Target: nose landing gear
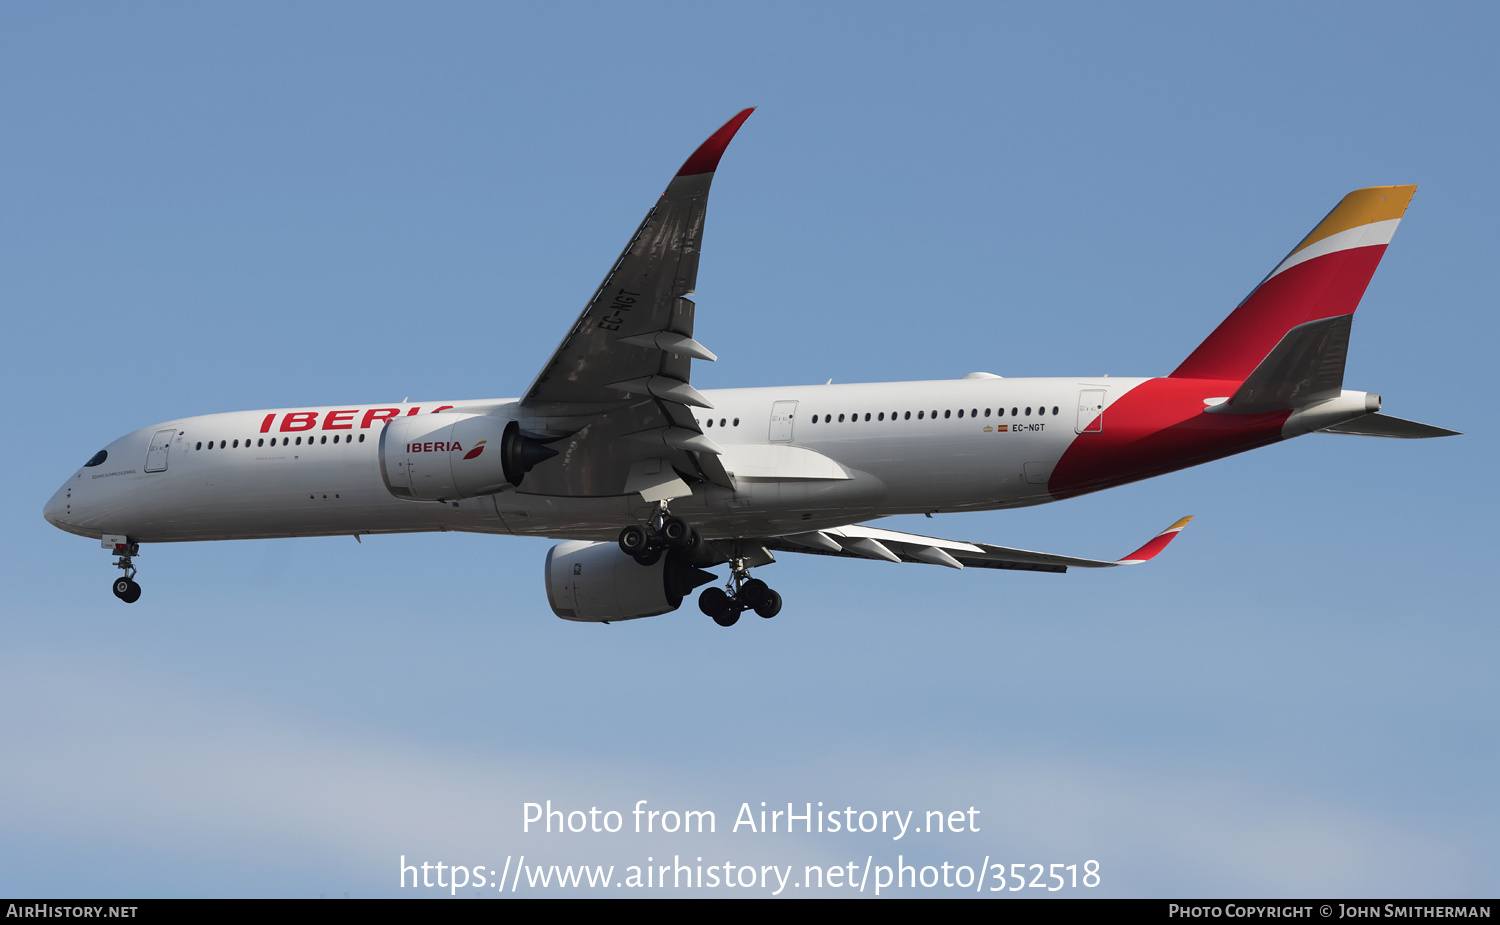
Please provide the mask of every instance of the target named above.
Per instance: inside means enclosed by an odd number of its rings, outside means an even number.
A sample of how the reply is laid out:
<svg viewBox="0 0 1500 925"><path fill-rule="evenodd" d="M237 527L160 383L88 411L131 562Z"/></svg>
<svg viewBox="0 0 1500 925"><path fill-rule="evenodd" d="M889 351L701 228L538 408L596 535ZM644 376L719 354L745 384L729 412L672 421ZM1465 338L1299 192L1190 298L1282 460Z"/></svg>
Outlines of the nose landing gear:
<svg viewBox="0 0 1500 925"><path fill-rule="evenodd" d="M742 559L734 559L732 563L731 577L726 588L709 588L700 595L699 608L719 625L727 627L735 624L744 611L751 610L763 618L773 618L781 611L782 597L759 579L750 578Z"/></svg>
<svg viewBox="0 0 1500 925"><path fill-rule="evenodd" d="M119 554L114 567L123 570L124 574L112 582L112 593L125 603L134 603L140 598L142 591L140 586L134 579L136 571L133 565L133 557L139 554L139 544L124 542L117 542L110 547Z"/></svg>
<svg viewBox="0 0 1500 925"><path fill-rule="evenodd" d="M114 581L112 590L116 597L127 603L133 603L138 600L142 592L139 584L129 577L121 577Z"/></svg>

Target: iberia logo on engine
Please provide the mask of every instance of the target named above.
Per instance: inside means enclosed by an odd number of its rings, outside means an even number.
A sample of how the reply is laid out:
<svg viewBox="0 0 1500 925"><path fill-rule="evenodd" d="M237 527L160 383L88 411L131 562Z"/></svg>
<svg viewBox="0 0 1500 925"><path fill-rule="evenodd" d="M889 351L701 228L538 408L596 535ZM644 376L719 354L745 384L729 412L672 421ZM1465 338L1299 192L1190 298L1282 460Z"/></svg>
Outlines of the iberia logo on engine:
<svg viewBox="0 0 1500 925"><path fill-rule="evenodd" d="M433 442L412 443L406 444L406 452L411 453L444 452L460 452L464 450L460 442L435 441ZM487 441L481 440L476 444L464 455L463 459L468 460L478 457L483 451Z"/></svg>

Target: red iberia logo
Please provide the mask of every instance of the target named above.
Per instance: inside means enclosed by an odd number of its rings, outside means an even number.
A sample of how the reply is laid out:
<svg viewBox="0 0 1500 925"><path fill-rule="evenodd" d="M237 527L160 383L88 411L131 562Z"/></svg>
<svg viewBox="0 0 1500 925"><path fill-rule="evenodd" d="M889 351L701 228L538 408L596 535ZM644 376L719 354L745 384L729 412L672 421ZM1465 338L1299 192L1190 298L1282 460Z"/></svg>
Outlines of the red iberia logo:
<svg viewBox="0 0 1500 925"><path fill-rule="evenodd" d="M465 460L473 459L479 456L483 451L487 441L481 440L470 450L466 454L463 458Z"/></svg>

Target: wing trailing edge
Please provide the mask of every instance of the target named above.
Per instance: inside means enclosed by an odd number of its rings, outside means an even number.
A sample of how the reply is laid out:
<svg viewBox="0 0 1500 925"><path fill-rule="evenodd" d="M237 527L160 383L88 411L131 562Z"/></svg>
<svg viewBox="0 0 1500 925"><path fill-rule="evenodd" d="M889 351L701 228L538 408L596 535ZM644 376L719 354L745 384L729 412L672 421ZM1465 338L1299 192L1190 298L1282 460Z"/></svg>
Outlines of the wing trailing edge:
<svg viewBox="0 0 1500 925"><path fill-rule="evenodd" d="M854 558L875 558L889 561L934 564L954 568L970 567L1062 573L1069 568L1100 568L1140 564L1154 558L1171 543L1193 517L1189 516L1177 521L1137 549L1119 560L1086 559L981 543L950 540L860 525L854 525L770 538L764 541L767 549Z"/></svg>

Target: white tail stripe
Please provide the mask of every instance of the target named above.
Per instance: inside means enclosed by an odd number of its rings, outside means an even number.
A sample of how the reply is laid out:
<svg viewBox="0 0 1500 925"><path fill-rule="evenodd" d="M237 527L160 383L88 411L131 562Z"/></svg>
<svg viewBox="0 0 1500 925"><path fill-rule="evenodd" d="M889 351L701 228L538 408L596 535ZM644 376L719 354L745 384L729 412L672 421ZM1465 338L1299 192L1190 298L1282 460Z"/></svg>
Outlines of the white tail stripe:
<svg viewBox="0 0 1500 925"><path fill-rule="evenodd" d="M1401 219L1390 219L1357 226L1327 237L1292 254L1277 267L1268 278L1273 277L1298 264L1334 252L1360 247L1389 244Z"/></svg>

